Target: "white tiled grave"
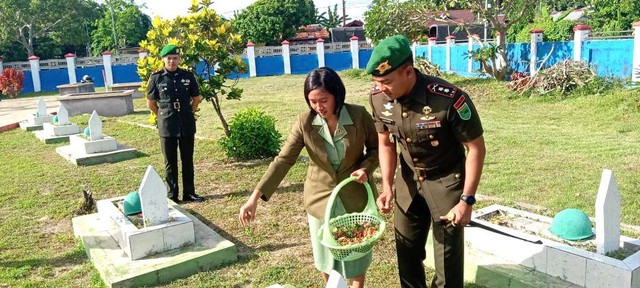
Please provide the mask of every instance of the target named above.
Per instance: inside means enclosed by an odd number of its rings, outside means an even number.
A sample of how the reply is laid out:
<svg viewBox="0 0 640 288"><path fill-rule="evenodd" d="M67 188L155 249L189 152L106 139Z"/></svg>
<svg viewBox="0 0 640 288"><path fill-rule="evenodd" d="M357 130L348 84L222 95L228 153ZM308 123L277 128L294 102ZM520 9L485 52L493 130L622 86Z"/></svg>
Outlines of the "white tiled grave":
<svg viewBox="0 0 640 288"><path fill-rule="evenodd" d="M81 134L69 136L70 145L59 147L56 149L57 153L74 164L79 165L89 165L98 164L106 162L116 162L136 157L136 149L118 144L115 138L102 134L102 122L95 110L90 117L88 126L90 134L88 138Z"/></svg>
<svg viewBox="0 0 640 288"><path fill-rule="evenodd" d="M37 131L36 130L35 134L39 139L48 144L53 143L64 141L68 141L70 135L79 134L82 130L75 124L69 122L68 110L61 104L58 108L56 116L58 117L57 123L43 123L43 130Z"/></svg>
<svg viewBox="0 0 640 288"><path fill-rule="evenodd" d="M183 213L170 206L166 197L167 190L161 178L153 168L149 165L138 191L140 196L143 218L141 222L145 226L139 228L128 218L137 216L126 216L118 207L125 197L119 197L97 201L99 219L111 236L131 260L137 260L152 255L190 245L195 243L195 235L193 221Z"/></svg>
<svg viewBox="0 0 640 288"><path fill-rule="evenodd" d="M474 212L473 220L484 225L509 234L529 238L538 238L543 244L533 244L518 239L506 237L497 233L467 233L465 241L469 247L505 260L509 263L516 263L574 284L580 287L614 287L618 288L635 287L640 287L640 252L636 252L622 261L614 258L588 251L580 247L596 247L595 239L580 241L569 241L561 239L550 233L547 229L552 223L552 218L500 205L493 205ZM638 239L620 236L619 248L640 250ZM517 229L507 227L486 221L497 214L501 214L507 218L516 219L509 225L514 225ZM475 238L474 235L483 235Z"/></svg>

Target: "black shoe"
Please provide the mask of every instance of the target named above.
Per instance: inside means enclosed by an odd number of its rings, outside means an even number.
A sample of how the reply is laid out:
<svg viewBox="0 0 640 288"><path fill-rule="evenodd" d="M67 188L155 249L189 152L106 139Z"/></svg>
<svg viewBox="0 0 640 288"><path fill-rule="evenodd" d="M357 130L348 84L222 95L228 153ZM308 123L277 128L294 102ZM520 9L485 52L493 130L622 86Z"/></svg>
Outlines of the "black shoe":
<svg viewBox="0 0 640 288"><path fill-rule="evenodd" d="M170 197L169 199L176 203L176 204L182 202L176 197Z"/></svg>
<svg viewBox="0 0 640 288"><path fill-rule="evenodd" d="M182 201L187 202L203 202L205 199L202 197L195 194L191 194L189 195L185 195L182 200Z"/></svg>

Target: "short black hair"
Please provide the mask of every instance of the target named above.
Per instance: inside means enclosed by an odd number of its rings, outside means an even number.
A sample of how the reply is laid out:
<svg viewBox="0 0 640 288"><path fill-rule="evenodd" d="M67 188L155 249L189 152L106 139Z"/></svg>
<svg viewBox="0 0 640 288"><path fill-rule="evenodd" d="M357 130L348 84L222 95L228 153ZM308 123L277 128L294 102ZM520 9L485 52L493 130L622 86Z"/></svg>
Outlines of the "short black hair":
<svg viewBox="0 0 640 288"><path fill-rule="evenodd" d="M306 79L305 78L304 93L305 99L310 109L312 114L316 113L311 107L309 97L310 92L317 89L320 89L334 96L335 102L335 109L334 113L338 115L345 102L346 89L341 79L337 73L330 68L324 67L317 68L308 73Z"/></svg>

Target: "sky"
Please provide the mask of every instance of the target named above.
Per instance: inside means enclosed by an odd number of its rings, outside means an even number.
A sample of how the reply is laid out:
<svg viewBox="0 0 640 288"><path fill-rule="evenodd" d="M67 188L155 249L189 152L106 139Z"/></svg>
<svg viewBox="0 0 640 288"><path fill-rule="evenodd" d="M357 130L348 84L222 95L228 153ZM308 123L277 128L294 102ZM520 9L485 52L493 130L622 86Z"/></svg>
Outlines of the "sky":
<svg viewBox="0 0 640 288"><path fill-rule="evenodd" d="M152 17L159 16L168 19L172 19L176 17L174 16L187 14L188 7L191 5L191 0L134 0L137 5L145 4L147 8L141 10ZM212 6L217 13L228 18L232 18L234 10L241 10L252 4L256 0L214 0ZM346 14L353 20L364 20L364 13L372 0L346 0ZM320 12L326 11L326 7L331 6L338 4L339 14L342 10L342 0L314 0L314 3Z"/></svg>

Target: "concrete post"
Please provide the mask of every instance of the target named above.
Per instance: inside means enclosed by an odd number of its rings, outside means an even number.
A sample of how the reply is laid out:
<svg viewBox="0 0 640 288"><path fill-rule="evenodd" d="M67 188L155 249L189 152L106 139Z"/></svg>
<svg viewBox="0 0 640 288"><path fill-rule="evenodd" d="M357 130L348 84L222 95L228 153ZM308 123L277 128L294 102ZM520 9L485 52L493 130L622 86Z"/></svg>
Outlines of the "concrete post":
<svg viewBox="0 0 640 288"><path fill-rule="evenodd" d="M432 46L433 48L436 44L436 39L438 39L434 37L430 37L429 39L428 37L428 58L430 62L434 62L432 60Z"/></svg>
<svg viewBox="0 0 640 288"><path fill-rule="evenodd" d="M28 58L28 59L30 63L30 69L32 76L32 81L34 89L34 92L38 92L41 91L40 70L39 59L41 59L37 56L33 55Z"/></svg>
<svg viewBox="0 0 640 288"><path fill-rule="evenodd" d="M502 59L500 58L498 53L496 53L495 58L495 62L498 69L502 69L504 67L505 63L502 63ZM499 48L501 44L501 33L496 31L496 37L495 39L497 48Z"/></svg>
<svg viewBox="0 0 640 288"><path fill-rule="evenodd" d="M102 51L103 60L103 64L105 75L105 85L107 88L112 86L113 84L112 62L112 53L108 51L104 51L103 53Z"/></svg>
<svg viewBox="0 0 640 288"><path fill-rule="evenodd" d="M590 26L581 24L577 24L573 29L574 33L574 47L573 60L577 61L581 61L582 59L582 47L583 41L587 40L588 37L591 30Z"/></svg>
<svg viewBox="0 0 640 288"><path fill-rule="evenodd" d="M139 58L141 59L146 57L147 55L148 57L148 51L144 50L138 50Z"/></svg>
<svg viewBox="0 0 640 288"><path fill-rule="evenodd" d="M640 21L638 22L633 23L634 33L633 63L632 68L632 81L638 83L636 82L640 82Z"/></svg>
<svg viewBox="0 0 640 288"><path fill-rule="evenodd" d="M290 52L290 43L286 40L281 43L282 45L282 53L284 69L284 74L291 74Z"/></svg>
<svg viewBox="0 0 640 288"><path fill-rule="evenodd" d="M325 58L324 41L322 38L318 38L316 41L316 46L317 44L316 50L318 63L318 67L325 67Z"/></svg>
<svg viewBox="0 0 640 288"><path fill-rule="evenodd" d="M255 50L255 46L253 42L248 42L246 46L247 48L247 56L249 64L249 71L250 77L256 77L257 73L256 72Z"/></svg>
<svg viewBox="0 0 640 288"><path fill-rule="evenodd" d="M534 77L537 73L537 44L538 42L542 42L543 30L539 29L535 29L530 31L531 38L530 65L530 75Z"/></svg>
<svg viewBox="0 0 640 288"><path fill-rule="evenodd" d="M451 48L455 43L455 36L451 35L450 35L446 37L446 71L451 71Z"/></svg>
<svg viewBox="0 0 640 288"><path fill-rule="evenodd" d="M473 60L471 56L473 52L473 43L474 35L468 35L468 51L469 55L468 60L468 71L469 73L473 72Z"/></svg>
<svg viewBox="0 0 640 288"><path fill-rule="evenodd" d="M64 55L66 59L69 81L70 84L73 84L77 83L76 72L76 55L72 53L69 53Z"/></svg>
<svg viewBox="0 0 640 288"><path fill-rule="evenodd" d="M352 59L352 68L355 69L359 69L359 52L358 39L360 39L356 36L352 36L350 39L350 44Z"/></svg>
<svg viewBox="0 0 640 288"><path fill-rule="evenodd" d="M3 60L4 60L1 56L0 59L0 73L4 70L3 65Z"/></svg>
<svg viewBox="0 0 640 288"><path fill-rule="evenodd" d="M415 63L416 55L416 54L418 43L414 41L412 44L411 51L412 49L413 60Z"/></svg>

